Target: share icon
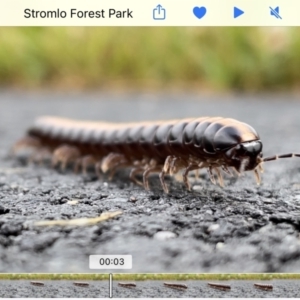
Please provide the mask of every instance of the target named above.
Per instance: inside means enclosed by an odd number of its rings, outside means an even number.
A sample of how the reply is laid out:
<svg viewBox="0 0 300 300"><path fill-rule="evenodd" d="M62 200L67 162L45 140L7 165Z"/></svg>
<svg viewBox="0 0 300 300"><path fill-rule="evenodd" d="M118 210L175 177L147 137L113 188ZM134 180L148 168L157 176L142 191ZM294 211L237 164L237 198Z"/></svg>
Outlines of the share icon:
<svg viewBox="0 0 300 300"><path fill-rule="evenodd" d="M270 8L270 12L271 16L274 16L278 19L282 19L282 18L279 13L279 7L274 8L274 10L272 7L268 7Z"/></svg>

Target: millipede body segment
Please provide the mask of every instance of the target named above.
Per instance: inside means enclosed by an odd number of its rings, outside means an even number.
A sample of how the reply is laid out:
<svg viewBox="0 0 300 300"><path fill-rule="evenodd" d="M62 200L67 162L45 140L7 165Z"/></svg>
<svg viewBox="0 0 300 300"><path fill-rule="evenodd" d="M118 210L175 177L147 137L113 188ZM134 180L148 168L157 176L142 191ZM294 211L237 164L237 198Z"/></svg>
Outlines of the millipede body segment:
<svg viewBox="0 0 300 300"><path fill-rule="evenodd" d="M108 172L111 178L118 168L131 167L130 177L135 183L140 184L149 190L148 176L152 173L158 173L163 189L167 194L168 190L164 179L165 175L172 175L183 169L183 182L189 190L188 173L205 167L212 182L216 183L215 176L217 176L220 185L223 186L222 172L232 175L231 169L237 174L250 170L254 171L257 182L260 182L259 171L262 171L262 162L286 157L299 156L299 154L286 154L279 156L274 156L262 159L262 143L256 131L249 125L234 119L218 117L205 117L194 119L188 119L154 122L128 123L114 123L81 121L52 117L40 117L27 132L27 136L15 144L13 150L16 154L20 148L27 147L34 149L33 160L43 161L46 157L51 157L53 167L59 164L63 170L69 163L73 163L75 170L82 169L84 173L89 166L94 166L97 174ZM142 183L136 177L139 173L144 178Z"/></svg>

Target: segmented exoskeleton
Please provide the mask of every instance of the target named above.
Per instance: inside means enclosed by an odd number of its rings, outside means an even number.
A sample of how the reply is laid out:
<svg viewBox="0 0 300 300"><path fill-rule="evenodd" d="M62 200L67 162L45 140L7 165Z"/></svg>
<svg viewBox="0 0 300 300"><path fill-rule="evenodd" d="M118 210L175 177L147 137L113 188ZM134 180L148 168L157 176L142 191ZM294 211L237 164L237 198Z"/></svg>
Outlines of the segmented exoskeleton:
<svg viewBox="0 0 300 300"><path fill-rule="evenodd" d="M247 171L253 170L258 184L260 183L259 171L263 171L261 163L281 158L296 156L300 157L300 154L286 154L262 159L262 143L259 136L253 128L247 124L230 118L214 117L204 117L196 119L189 119L154 122L130 123L123 124L100 122L87 122L51 117L40 117L28 131L27 136L15 144L13 149L16 153L20 148L29 147L39 151L34 151L34 160L42 160L46 157L51 157L53 166L60 164L63 170L68 163L73 163L76 171L81 167L84 173L89 166L94 166L98 175L100 170L105 173L109 172L111 177L118 168L131 167L130 177L135 183L140 184L149 190L148 176L152 173L159 173L160 181L165 192L168 193L168 189L164 179L166 175L172 175L183 169L183 182L189 190L188 173L205 167L208 171L210 179L215 185L215 173L220 185L224 185L221 170L232 176L231 170L238 174ZM139 182L136 177L140 173L143 177L143 182Z"/></svg>

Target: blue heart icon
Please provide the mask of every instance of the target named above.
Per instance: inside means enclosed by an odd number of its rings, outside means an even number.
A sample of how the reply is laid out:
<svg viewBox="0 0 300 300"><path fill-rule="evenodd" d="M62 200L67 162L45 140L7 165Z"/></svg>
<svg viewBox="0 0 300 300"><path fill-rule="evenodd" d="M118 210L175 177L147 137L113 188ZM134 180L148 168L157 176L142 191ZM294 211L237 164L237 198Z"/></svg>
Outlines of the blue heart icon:
<svg viewBox="0 0 300 300"><path fill-rule="evenodd" d="M199 19L200 19L205 16L206 12L207 12L206 8L202 6L203 7L194 7L193 10L194 15Z"/></svg>

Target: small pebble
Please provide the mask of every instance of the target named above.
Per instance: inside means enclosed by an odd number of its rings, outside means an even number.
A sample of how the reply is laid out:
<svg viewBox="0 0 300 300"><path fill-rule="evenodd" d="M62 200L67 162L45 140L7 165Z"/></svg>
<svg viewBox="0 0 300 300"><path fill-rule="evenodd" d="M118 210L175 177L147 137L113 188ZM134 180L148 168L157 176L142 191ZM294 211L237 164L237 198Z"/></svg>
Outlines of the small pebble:
<svg viewBox="0 0 300 300"><path fill-rule="evenodd" d="M218 250L223 248L224 247L224 243L220 242L219 241L216 245L216 249Z"/></svg>
<svg viewBox="0 0 300 300"><path fill-rule="evenodd" d="M220 225L218 224L214 224L210 225L208 229L207 228L208 232L212 232L215 231L220 228Z"/></svg>
<svg viewBox="0 0 300 300"><path fill-rule="evenodd" d="M105 200L108 200L106 201L113 202L128 202L128 199L126 198L115 198L113 199L109 198Z"/></svg>
<svg viewBox="0 0 300 300"><path fill-rule="evenodd" d="M202 191L203 189L203 187L199 185L196 185L191 188L195 191Z"/></svg>
<svg viewBox="0 0 300 300"><path fill-rule="evenodd" d="M176 237L176 234L172 232L168 231L160 231L156 233L155 233L153 237L158 240L164 241L165 240L171 239Z"/></svg>
<svg viewBox="0 0 300 300"><path fill-rule="evenodd" d="M138 201L137 200L135 197L131 196L129 200L129 201L134 203Z"/></svg>
<svg viewBox="0 0 300 300"><path fill-rule="evenodd" d="M294 184L292 186L293 191L294 190L299 190L300 188L300 184L298 183Z"/></svg>
<svg viewBox="0 0 300 300"><path fill-rule="evenodd" d="M72 205L74 205L78 204L79 201L77 200L71 200L66 202L68 203L66 204Z"/></svg>
<svg viewBox="0 0 300 300"><path fill-rule="evenodd" d="M10 185L10 188L13 189L17 189L18 187L18 185L13 183L13 184Z"/></svg>
<svg viewBox="0 0 300 300"><path fill-rule="evenodd" d="M111 230L117 232L121 231L122 228L120 227L122 226L116 225L112 227Z"/></svg>

